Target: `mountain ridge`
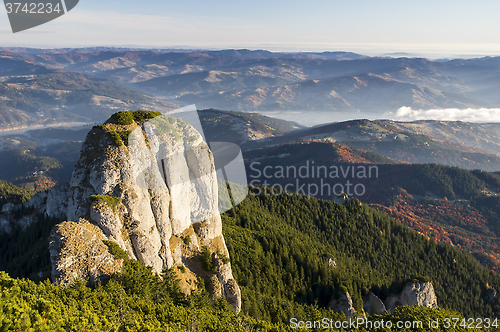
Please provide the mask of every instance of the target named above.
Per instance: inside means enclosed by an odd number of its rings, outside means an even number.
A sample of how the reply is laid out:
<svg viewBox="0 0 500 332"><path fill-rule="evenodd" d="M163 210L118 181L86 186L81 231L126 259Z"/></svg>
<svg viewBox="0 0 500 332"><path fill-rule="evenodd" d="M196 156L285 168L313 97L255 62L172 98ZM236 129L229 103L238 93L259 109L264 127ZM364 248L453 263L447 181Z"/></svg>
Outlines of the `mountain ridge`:
<svg viewBox="0 0 500 332"><path fill-rule="evenodd" d="M500 101L494 92L499 88L500 68L499 62L493 58L462 60L436 61L420 58L400 58L366 57L341 53L271 53L264 51L232 50L212 51L199 50L174 52L164 52L140 50L99 49L89 50L73 50L15 53L6 51L0 52L0 58L25 62L27 67L42 66L66 70L108 79L151 93L172 103L198 103L200 108L220 108L246 111L273 110L315 110L329 112L360 110L364 112L380 113L393 112L404 106L414 109L450 108L489 108L498 106Z"/></svg>

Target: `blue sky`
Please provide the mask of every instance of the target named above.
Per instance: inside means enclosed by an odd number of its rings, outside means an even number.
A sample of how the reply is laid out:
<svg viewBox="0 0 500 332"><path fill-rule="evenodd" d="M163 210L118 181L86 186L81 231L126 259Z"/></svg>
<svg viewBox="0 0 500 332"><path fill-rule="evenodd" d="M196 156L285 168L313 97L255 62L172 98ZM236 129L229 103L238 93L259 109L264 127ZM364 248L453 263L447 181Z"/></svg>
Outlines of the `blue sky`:
<svg viewBox="0 0 500 332"><path fill-rule="evenodd" d="M393 52L406 52L432 57L491 55L500 55L500 1L494 0L455 0L413 1L325 0L283 1L279 0L229 1L224 0L144 1L111 1L81 0L77 7L62 17L46 24L24 32L12 34L4 7L0 8L0 46L51 47L120 46L208 48L212 49L231 48L267 49L275 51L319 51L348 50L372 55Z"/></svg>

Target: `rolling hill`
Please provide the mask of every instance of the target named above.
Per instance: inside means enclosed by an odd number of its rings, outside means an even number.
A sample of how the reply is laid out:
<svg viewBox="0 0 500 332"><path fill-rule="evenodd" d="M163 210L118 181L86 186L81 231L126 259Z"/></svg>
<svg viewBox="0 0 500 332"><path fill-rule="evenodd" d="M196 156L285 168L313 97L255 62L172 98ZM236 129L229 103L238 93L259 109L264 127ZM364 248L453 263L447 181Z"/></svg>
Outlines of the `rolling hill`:
<svg viewBox="0 0 500 332"><path fill-rule="evenodd" d="M140 91L108 79L98 78L84 74L67 71L63 69L55 69L8 57L0 57L0 130L28 127L28 126L77 122L83 122L90 123L102 120L118 110L133 108L141 108L158 109L164 111L174 109L176 105L153 98Z"/></svg>
<svg viewBox="0 0 500 332"><path fill-rule="evenodd" d="M379 114L395 111L404 105L413 109L499 107L500 101L496 93L500 79L500 66L497 58L439 61L416 58L397 58L369 57L346 52L318 53L274 53L265 51L231 50L216 51L107 49L36 50L5 48L0 52L0 59L23 62L34 71L49 68L70 71L119 82L168 100L173 103L196 103L199 108L218 108L242 111L287 110L338 112L360 111Z"/></svg>
<svg viewBox="0 0 500 332"><path fill-rule="evenodd" d="M498 143L500 139L496 124L475 124L456 122L434 121L402 122L383 120L372 121L366 120L354 120L337 123L322 125L290 133L271 141L263 141L261 146L276 144L284 144L312 140L319 140L336 142L351 147L374 152L399 161L413 163L437 163L469 169L481 169L487 171L498 171L500 167L500 157L498 153Z"/></svg>

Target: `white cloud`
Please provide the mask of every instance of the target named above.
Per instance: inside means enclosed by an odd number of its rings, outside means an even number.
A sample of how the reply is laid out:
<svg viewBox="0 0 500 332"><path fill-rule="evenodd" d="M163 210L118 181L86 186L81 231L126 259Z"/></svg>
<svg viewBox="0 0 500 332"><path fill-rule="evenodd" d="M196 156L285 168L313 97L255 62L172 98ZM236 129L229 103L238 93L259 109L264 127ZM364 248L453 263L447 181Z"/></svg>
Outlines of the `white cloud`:
<svg viewBox="0 0 500 332"><path fill-rule="evenodd" d="M405 106L398 109L395 114L393 112L384 114L385 115L400 121L423 120L461 121L470 122L483 123L500 122L500 108L460 109L453 108L445 109L418 110L414 110L410 107Z"/></svg>

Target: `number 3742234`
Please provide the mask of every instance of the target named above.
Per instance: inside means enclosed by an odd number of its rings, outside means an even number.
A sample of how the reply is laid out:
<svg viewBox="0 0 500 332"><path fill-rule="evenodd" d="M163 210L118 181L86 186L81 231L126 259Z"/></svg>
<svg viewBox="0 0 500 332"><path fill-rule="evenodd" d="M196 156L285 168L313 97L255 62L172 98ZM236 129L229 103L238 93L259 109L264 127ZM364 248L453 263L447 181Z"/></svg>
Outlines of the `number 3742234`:
<svg viewBox="0 0 500 332"><path fill-rule="evenodd" d="M16 14L20 13L33 14L50 14L55 13L60 14L63 10L59 3L54 4L49 2L47 3L40 2L34 3L26 3L6 2L5 5L8 14L14 13Z"/></svg>
<svg viewBox="0 0 500 332"><path fill-rule="evenodd" d="M443 323L444 328L448 329L449 328L455 328L458 326L463 328L474 329L481 329L498 328L498 322L497 318L493 319L487 318L471 318L467 319L451 318L445 318Z"/></svg>

